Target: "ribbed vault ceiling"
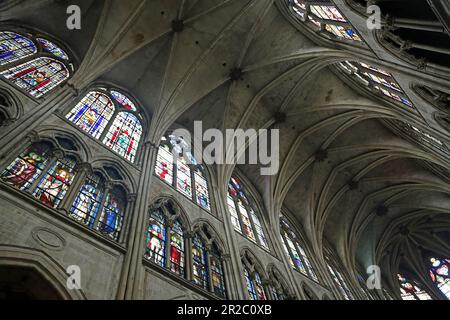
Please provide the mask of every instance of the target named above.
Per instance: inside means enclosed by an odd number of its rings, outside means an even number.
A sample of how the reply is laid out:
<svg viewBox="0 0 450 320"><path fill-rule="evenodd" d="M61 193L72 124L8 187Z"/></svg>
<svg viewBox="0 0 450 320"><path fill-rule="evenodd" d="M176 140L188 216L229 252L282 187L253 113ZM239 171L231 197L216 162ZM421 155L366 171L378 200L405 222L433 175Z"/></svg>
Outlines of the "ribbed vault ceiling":
<svg viewBox="0 0 450 320"><path fill-rule="evenodd" d="M423 161L448 171L450 159L427 151L395 134L383 125L384 119L413 120L416 126L426 129L427 125L419 115L406 112L400 107L370 98L343 81L330 66L339 61L361 58L361 50L352 51L349 47L322 41L315 43L291 24L271 0L212 0L82 1L83 18L81 31L70 31L65 28L65 16L60 15L71 1L37 1L26 1L1 18L48 32L67 44L79 59L78 71L70 82L81 91L94 82L109 82L127 90L141 102L150 121L147 140L158 145L161 136L176 123L192 129L194 120L203 120L205 128L279 128L281 132L281 168L279 174L269 178L260 176L258 166L238 166L261 194L271 226L276 226L281 209L289 210L303 226L316 254L321 256L324 238L330 242L348 268L354 270L355 262L364 266L383 261L394 273L405 255L409 253L418 255L418 244L428 251L450 255L447 241L432 241L428 235L433 231L433 238L446 239L440 235L449 230L450 191L449 184L423 167ZM234 166L219 166L214 168L216 182L224 192ZM235 67L243 70L241 80L231 81L229 74ZM184 29L176 34L172 30L173 20L183 20ZM372 53L367 51L367 60L376 61ZM286 114L286 121L277 121L279 114ZM407 225L410 231L403 234L398 230Z"/></svg>

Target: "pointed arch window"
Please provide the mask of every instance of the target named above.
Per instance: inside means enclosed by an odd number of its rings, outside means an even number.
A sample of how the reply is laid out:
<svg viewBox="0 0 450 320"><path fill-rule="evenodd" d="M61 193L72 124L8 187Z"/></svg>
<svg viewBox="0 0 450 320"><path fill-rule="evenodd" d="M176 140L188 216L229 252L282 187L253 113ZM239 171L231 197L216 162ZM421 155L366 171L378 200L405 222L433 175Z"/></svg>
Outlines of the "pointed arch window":
<svg viewBox="0 0 450 320"><path fill-rule="evenodd" d="M12 68L0 73L0 75L11 82L15 85L34 97L39 98L43 96L50 91L68 79L70 74L67 68L63 63L51 58L40 57L33 60Z"/></svg>
<svg viewBox="0 0 450 320"><path fill-rule="evenodd" d="M98 140L102 141L104 145L125 159L133 163L135 162L143 131L142 122L141 124L142 117L137 108L130 98L116 90L109 90L105 88L98 88L100 89L88 92L66 116L66 119L83 131Z"/></svg>
<svg viewBox="0 0 450 320"><path fill-rule="evenodd" d="M90 229L94 230L106 237L110 238L115 241L118 241L121 234L125 211L127 203L126 196L126 192L119 186L112 186L110 182L105 179L102 174L96 172L91 174L85 174L86 177L80 187L71 205L69 212L69 216L78 222L84 225Z"/></svg>
<svg viewBox="0 0 450 320"><path fill-rule="evenodd" d="M271 296L273 300L283 301L284 300L289 300L290 298L290 293L289 295L287 288L286 290L285 282L282 278L278 271L273 270L270 272L269 279L271 284L270 287Z"/></svg>
<svg viewBox="0 0 450 320"><path fill-rule="evenodd" d="M59 205L65 196L72 182L75 175L75 167L77 163L73 157L65 157L65 158L56 160L56 161L45 174L38 185L33 194L37 198L44 204L55 209Z"/></svg>
<svg viewBox="0 0 450 320"><path fill-rule="evenodd" d="M205 242L198 234L195 234L193 238L192 257L193 255L193 273L194 283L206 290L209 290L209 277L208 272L209 274L207 259L208 259Z"/></svg>
<svg viewBox="0 0 450 320"><path fill-rule="evenodd" d="M36 38L37 42L41 45L44 51L49 53L63 60L69 60L69 55L68 57L67 53L54 43L46 39L40 38Z"/></svg>
<svg viewBox="0 0 450 320"><path fill-rule="evenodd" d="M293 268L316 281L318 281L318 279L312 264L298 238L286 218L282 217L280 220L281 232L281 236L284 250L288 257L290 263Z"/></svg>
<svg viewBox="0 0 450 320"><path fill-rule="evenodd" d="M346 300L350 300L353 298L349 288L346 283L341 273L336 269L331 266L331 265L327 264L328 269L333 280L339 291L344 298Z"/></svg>
<svg viewBox="0 0 450 320"><path fill-rule="evenodd" d="M159 149L155 167L155 174L162 180L173 187L179 192L194 202L205 210L210 211L211 207L208 184L205 175L203 166L199 165L191 153L184 151L191 149L182 137L176 137L172 135L163 136Z"/></svg>
<svg viewBox="0 0 450 320"><path fill-rule="evenodd" d="M149 226L147 234L147 241L146 258L151 261L164 268L166 264L166 243L167 239L166 232L166 220L162 209L153 209L150 215Z"/></svg>
<svg viewBox="0 0 450 320"><path fill-rule="evenodd" d="M142 133L142 128L141 123L137 117L133 114L128 112L120 112L116 117L110 129L103 142L108 147L129 161L134 163L137 152L137 148L141 139Z"/></svg>
<svg viewBox="0 0 450 320"><path fill-rule="evenodd" d="M108 194L101 213L96 229L98 231L104 235L116 241L118 240L121 232L124 218L124 214L126 206L126 195L124 190L119 187L115 187Z"/></svg>
<svg viewBox="0 0 450 320"><path fill-rule="evenodd" d="M182 277L185 277L185 240L183 224L178 217L173 208L173 204L167 202L156 207L150 210L149 219L149 223L146 240L146 250L144 258Z"/></svg>
<svg viewBox="0 0 450 320"><path fill-rule="evenodd" d="M10 82L14 85L35 98L40 98L66 81L71 75L69 69L73 71L73 66L67 53L54 43L44 38L35 38L30 35L26 37L14 32L6 31L0 31L0 65L6 66L10 65L12 66L0 73L0 76Z"/></svg>
<svg viewBox="0 0 450 320"><path fill-rule="evenodd" d="M275 286L271 286L272 296L274 300L281 301L288 300L288 296L283 287Z"/></svg>
<svg viewBox="0 0 450 320"><path fill-rule="evenodd" d="M434 257L429 259L431 264L430 271L430 276L433 282L446 297L450 300L450 276L449 272L450 266L450 259L439 259Z"/></svg>
<svg viewBox="0 0 450 320"><path fill-rule="evenodd" d="M333 38L348 41L352 41L360 43L364 41L362 39L358 34L355 29L334 4L330 1L321 1L301 0L287 0L289 6L293 14L301 21L311 28L318 32L326 34Z"/></svg>
<svg viewBox="0 0 450 320"><path fill-rule="evenodd" d="M27 191L42 174L46 167L52 156L53 147L51 144L44 142L36 143L31 146L11 163L1 175L1 179L8 184L17 188L23 191Z"/></svg>
<svg viewBox="0 0 450 320"><path fill-rule="evenodd" d="M184 276L185 258L185 243L182 226L179 220L176 220L173 225L171 229L170 238L170 261L171 271L181 276Z"/></svg>
<svg viewBox="0 0 450 320"><path fill-rule="evenodd" d="M406 278L404 275L400 274L397 275L400 287L400 291L402 300L432 300L432 299L427 292L420 288L418 284L416 282Z"/></svg>
<svg viewBox="0 0 450 320"><path fill-rule="evenodd" d="M267 287L268 279L260 272L264 272L260 264L256 263L254 256L247 251L246 251L241 255L241 260L243 267L243 274L247 288L248 294L250 300L258 301L263 300L269 300L269 288Z"/></svg>
<svg viewBox="0 0 450 320"><path fill-rule="evenodd" d="M411 140L415 142L428 149L433 149L431 150L437 151L441 153L445 153L448 156L450 153L450 151L444 142L438 139L432 135L420 129L409 123L396 120L391 121L395 126L398 131L405 135Z"/></svg>
<svg viewBox="0 0 450 320"><path fill-rule="evenodd" d="M224 267L224 263L221 251L213 237L212 237L208 227L206 225L194 229L197 230L192 239L192 274L194 283L205 290L209 291L222 298L226 298Z"/></svg>
<svg viewBox="0 0 450 320"><path fill-rule="evenodd" d="M33 41L23 36L13 32L5 31L0 31L0 65L5 65L31 56L37 52L37 48Z"/></svg>
<svg viewBox="0 0 450 320"><path fill-rule="evenodd" d="M338 67L346 73L353 76L355 80L374 92L390 99L395 102L398 102L409 107L413 107L413 105L400 86L391 74L378 67L361 62L355 62L345 61L338 64Z"/></svg>
<svg viewBox="0 0 450 320"><path fill-rule="evenodd" d="M70 216L79 222L91 228L93 227L95 221L101 206L104 194L104 186L105 182L102 176L98 174L92 174L86 178L84 183L81 187L79 192L70 210Z"/></svg>
<svg viewBox="0 0 450 320"><path fill-rule="evenodd" d="M41 141L33 144L29 147L12 162L3 172L0 177L2 181L20 190L31 194L42 203L51 208L55 208L60 206L61 202L65 197L76 175L75 168L77 161L73 156L64 156L63 152L55 150L54 146L50 142Z"/></svg>
<svg viewBox="0 0 450 320"><path fill-rule="evenodd" d="M252 300L257 301L261 301L268 300L263 286L260 274L256 271L251 274L248 269L244 266L244 275L246 280L248 293L251 301Z"/></svg>
<svg viewBox="0 0 450 320"><path fill-rule="evenodd" d="M62 149L57 149L54 144L44 141L34 143L30 146L5 168L0 177L1 181L13 187L30 194L43 204L50 208L60 208L68 211L68 216L86 227L114 240L118 241L121 233L127 201L125 191L122 187L110 185L100 173L88 173L91 165L79 163L75 156L64 154L73 150L73 145L70 140L56 137L59 147L66 146Z"/></svg>
<svg viewBox="0 0 450 320"><path fill-rule="evenodd" d="M325 257L328 271L340 294L345 300L353 300L354 297L342 273L338 268L336 264L337 264L337 260L334 253L329 249L327 249L327 253Z"/></svg>
<svg viewBox="0 0 450 320"><path fill-rule="evenodd" d="M94 137L94 138L99 139L112 117L115 111L115 108L110 98L106 95L97 91L92 91L87 94L66 117L70 121L81 129Z"/></svg>
<svg viewBox="0 0 450 320"><path fill-rule="evenodd" d="M224 271L223 260L222 255L219 250L216 244L214 242L210 254L210 264L211 274L212 292L221 297L226 298L225 276Z"/></svg>
<svg viewBox="0 0 450 320"><path fill-rule="evenodd" d="M227 198L228 210L231 217L231 221L236 231L244 235L248 239L264 248L264 249L269 250L268 243L260 220L257 214L250 204L240 180L233 176L230 181Z"/></svg>

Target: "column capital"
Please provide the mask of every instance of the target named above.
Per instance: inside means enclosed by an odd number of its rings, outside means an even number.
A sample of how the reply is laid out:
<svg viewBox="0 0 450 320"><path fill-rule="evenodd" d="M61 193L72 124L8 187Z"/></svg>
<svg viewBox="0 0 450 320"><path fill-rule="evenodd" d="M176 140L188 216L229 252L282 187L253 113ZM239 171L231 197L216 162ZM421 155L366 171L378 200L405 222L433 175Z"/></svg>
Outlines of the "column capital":
<svg viewBox="0 0 450 320"><path fill-rule="evenodd" d="M128 203L132 203L136 202L137 198L137 194L133 193L131 193L129 194L127 199Z"/></svg>
<svg viewBox="0 0 450 320"><path fill-rule="evenodd" d="M93 170L91 164L87 162L82 162L84 163L78 163L75 168L75 172L78 173L86 173L87 175L91 174Z"/></svg>
<svg viewBox="0 0 450 320"><path fill-rule="evenodd" d="M151 149L153 149L157 150L159 148L159 144L156 144L150 141L146 141L145 143L144 141L144 147Z"/></svg>
<svg viewBox="0 0 450 320"><path fill-rule="evenodd" d="M78 88L76 88L74 84L69 82L68 81L65 85L65 86L68 90L70 92L71 96L75 98L76 97L78 97L80 92Z"/></svg>
<svg viewBox="0 0 450 320"><path fill-rule="evenodd" d="M27 137L27 139L31 142L29 143L34 143L40 141L41 137L40 138L39 133L34 130L33 130L29 132L26 137Z"/></svg>
<svg viewBox="0 0 450 320"><path fill-rule="evenodd" d="M63 150L59 149L54 149L52 152L52 157L54 157L58 159L60 159L64 158L65 154Z"/></svg>
<svg viewBox="0 0 450 320"><path fill-rule="evenodd" d="M114 186L114 182L109 180L107 181L106 181L104 185L105 189L105 193L111 190Z"/></svg>
<svg viewBox="0 0 450 320"><path fill-rule="evenodd" d="M195 233L192 231L184 231L184 234L183 232L184 237L188 239L192 239L194 237Z"/></svg>
<svg viewBox="0 0 450 320"><path fill-rule="evenodd" d="M231 261L231 255L227 253L226 254L222 254L221 257L223 261L227 261L225 262Z"/></svg>

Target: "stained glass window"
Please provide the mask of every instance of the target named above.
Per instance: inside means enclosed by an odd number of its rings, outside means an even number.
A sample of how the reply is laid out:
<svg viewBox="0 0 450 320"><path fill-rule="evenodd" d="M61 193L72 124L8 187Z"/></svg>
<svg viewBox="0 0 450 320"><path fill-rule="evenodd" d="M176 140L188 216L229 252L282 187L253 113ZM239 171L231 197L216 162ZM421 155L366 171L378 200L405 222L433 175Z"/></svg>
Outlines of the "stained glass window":
<svg viewBox="0 0 450 320"><path fill-rule="evenodd" d="M123 223L124 215L126 204L125 192L119 187L115 187L107 196L99 221L97 228L98 231L116 241L118 240L121 232Z"/></svg>
<svg viewBox="0 0 450 320"><path fill-rule="evenodd" d="M41 57L12 68L0 73L0 75L28 93L36 98L39 98L62 83L69 78L69 72L64 64L53 59Z"/></svg>
<svg viewBox="0 0 450 320"><path fill-rule="evenodd" d="M255 229L255 233L257 234L259 241L259 242L264 248L268 248L268 245L267 240L265 237L261 223L258 217L252 208L249 208L254 225Z"/></svg>
<svg viewBox="0 0 450 320"><path fill-rule="evenodd" d="M99 211L103 197L103 186L104 182L101 176L96 174L93 174L86 178L85 182L82 186L70 210L70 216L81 223L88 226L90 228L92 228Z"/></svg>
<svg viewBox="0 0 450 320"><path fill-rule="evenodd" d="M354 297L347 283L342 274L335 265L336 261L336 258L331 259L332 256L334 256L332 252L331 254L331 249L330 251L326 257L325 255L327 268L333 281L335 284L341 295L345 300L349 300L354 299Z"/></svg>
<svg viewBox="0 0 450 320"><path fill-rule="evenodd" d="M241 214L241 218L242 224L243 234L250 240L256 243L256 239L254 234L253 229L247 210L244 206L241 200L238 200L238 209Z"/></svg>
<svg viewBox="0 0 450 320"><path fill-rule="evenodd" d="M386 97L390 98L397 102L401 103L410 107L414 106L391 74L377 67L365 63L344 61L338 64L340 68L346 71L346 73L354 75L357 80L370 89L381 94Z"/></svg>
<svg viewBox="0 0 450 320"><path fill-rule="evenodd" d="M177 163L177 182L176 186L178 191L183 194L190 198L192 197L192 189L191 170L187 163L186 159L182 156L178 158Z"/></svg>
<svg viewBox="0 0 450 320"><path fill-rule="evenodd" d="M227 197L228 210L231 216L231 220L234 227L236 231L241 232L242 232L241 225L240 227L240 222L236 207L235 201L234 200L229 193Z"/></svg>
<svg viewBox="0 0 450 320"><path fill-rule="evenodd" d="M137 108L135 105L128 97L121 93L117 91L113 90L111 90L111 94L114 99L122 106L127 110L130 111L138 112Z"/></svg>
<svg viewBox="0 0 450 320"><path fill-rule="evenodd" d="M142 118L138 112L135 104L125 95L115 90L109 90L105 88L99 88L98 91L91 91L65 116L68 120L77 126L83 131L100 140L109 148L130 162L135 162L138 148L143 134L143 130L140 118Z"/></svg>
<svg viewBox="0 0 450 320"><path fill-rule="evenodd" d="M249 272L246 267L245 269L244 267L244 273L247 285L247 289L249 294L250 299L256 301L260 301L267 300L267 298L262 283L261 278L258 272L254 272L251 276Z"/></svg>
<svg viewBox="0 0 450 320"><path fill-rule="evenodd" d="M221 297L226 297L225 282L223 266L222 259L221 255L216 245L214 243L210 255L211 280L212 282L213 292L217 295Z"/></svg>
<svg viewBox="0 0 450 320"><path fill-rule="evenodd" d="M249 295L251 300L258 300L256 292L255 287L248 271L245 267L244 270L244 275L246 280L247 288Z"/></svg>
<svg viewBox="0 0 450 320"><path fill-rule="evenodd" d="M209 290L208 262L207 261L208 257L207 254L204 240L196 233L192 240L193 244L192 248L193 264L193 278L195 284L198 285L206 290Z"/></svg>
<svg viewBox="0 0 450 320"><path fill-rule="evenodd" d="M332 2L326 1L321 1L320 5L316 1L302 0L290 0L290 6L294 14L300 18L299 19L317 31L322 31L339 39L362 42L362 40L353 27Z"/></svg>
<svg viewBox="0 0 450 320"><path fill-rule="evenodd" d="M306 268L301 260L296 247L292 241L289 237L286 237L286 241L288 250L288 253L290 249L290 253L291 251L293 261L295 265L303 274L307 275L307 271Z"/></svg>
<svg viewBox="0 0 450 320"><path fill-rule="evenodd" d="M197 200L197 204L203 208L209 211L211 208L210 209L209 195L207 183L206 178L205 178L201 169L197 168L194 172L195 182L195 192Z"/></svg>
<svg viewBox="0 0 450 320"><path fill-rule="evenodd" d="M111 99L104 94L96 91L92 91L85 96L66 117L70 121L76 125L82 130L88 133L98 140L114 114L115 109Z"/></svg>
<svg viewBox="0 0 450 320"><path fill-rule="evenodd" d="M165 218L162 209L158 208L151 211L147 236L146 258L151 261L162 267L166 266L166 243L167 239L166 235Z"/></svg>
<svg viewBox="0 0 450 320"><path fill-rule="evenodd" d="M155 168L155 174L162 180L173 187L185 196L191 199L198 205L204 209L210 211L211 207L207 181L204 175L204 167L200 166L190 152L190 148L183 138L170 135L162 138L157 157Z"/></svg>
<svg viewBox="0 0 450 320"><path fill-rule="evenodd" d="M37 48L31 40L16 33L6 31L2 31L0 34L0 65L5 65L33 55L33 54L37 53Z"/></svg>
<svg viewBox="0 0 450 320"><path fill-rule="evenodd" d="M253 242L258 244L267 250L268 250L268 244L259 218L255 211L251 206L240 182L237 178L233 177L230 181L227 199L227 205L229 213L231 217L231 221L236 231L240 232L248 239Z"/></svg>
<svg viewBox="0 0 450 320"><path fill-rule="evenodd" d="M280 220L282 241L284 250L288 257L292 267L300 272L318 282L318 279L312 264L305 251L303 247L300 243L301 242L293 230L286 218L282 217Z"/></svg>
<svg viewBox="0 0 450 320"><path fill-rule="evenodd" d="M137 152L137 150L142 134L142 127L140 121L134 114L127 112L120 112L116 117L103 142L108 147L129 161L134 163Z"/></svg>
<svg viewBox="0 0 450 320"><path fill-rule="evenodd" d="M146 251L144 257L148 260L160 266L165 268L178 275L184 277L185 275L185 244L184 233L181 221L177 218L173 223L169 223L175 214L172 203L165 203L150 211L149 224L146 240Z"/></svg>
<svg viewBox="0 0 450 320"><path fill-rule="evenodd" d="M271 295L273 299L274 300L278 300L280 301L289 299L289 295L288 291L285 286L285 281L282 280L282 277L279 272L276 268L272 268L269 275L270 280L270 284L271 283L269 287Z"/></svg>
<svg viewBox="0 0 450 320"><path fill-rule="evenodd" d="M171 271L181 276L184 276L184 240L182 227L180 221L176 220L171 229L170 240L170 267Z"/></svg>
<svg viewBox="0 0 450 320"><path fill-rule="evenodd" d="M450 300L450 276L449 272L450 264L450 259L443 259L431 258L430 261L431 265L430 272L430 276L432 280L437 286L444 295Z"/></svg>
<svg viewBox="0 0 450 320"><path fill-rule="evenodd" d="M52 208L56 208L63 199L69 189L75 175L74 170L76 164L76 160L67 156L66 158L62 159L56 161L44 176L33 193L34 196L44 204Z"/></svg>
<svg viewBox="0 0 450 320"><path fill-rule="evenodd" d="M428 148L436 149L449 155L450 152L446 145L440 140L428 133L406 122L400 121L393 121L397 129L408 136L416 142Z"/></svg>
<svg viewBox="0 0 450 320"><path fill-rule="evenodd" d="M418 286L415 282L408 279L399 273L397 276L399 281L402 300L432 300L428 293L427 293Z"/></svg>
<svg viewBox="0 0 450 320"><path fill-rule="evenodd" d="M52 54L57 57L64 60L69 60L69 58L65 51L63 50L58 46L52 42L48 40L41 38L36 38L37 42L42 46L43 50L47 52Z"/></svg>
<svg viewBox="0 0 450 320"><path fill-rule="evenodd" d="M29 189L30 187L42 173L46 166L49 160L52 149L51 145L44 143L37 143L34 144L12 162L1 175L1 179L8 184L20 189L24 191Z"/></svg>
<svg viewBox="0 0 450 320"><path fill-rule="evenodd" d="M281 301L288 300L288 295L283 287L279 284L277 286L271 285L273 286L270 286L271 293L274 300Z"/></svg>
<svg viewBox="0 0 450 320"><path fill-rule="evenodd" d="M157 162L155 170L157 176L170 185L172 185L173 181L173 155L170 150L169 146L165 145L161 145L163 146L160 146L157 158Z"/></svg>
<svg viewBox="0 0 450 320"><path fill-rule="evenodd" d="M342 277L338 271L334 269L328 264L327 266L331 276L337 287L342 295L345 299L346 300L350 300L349 290L345 283Z"/></svg>

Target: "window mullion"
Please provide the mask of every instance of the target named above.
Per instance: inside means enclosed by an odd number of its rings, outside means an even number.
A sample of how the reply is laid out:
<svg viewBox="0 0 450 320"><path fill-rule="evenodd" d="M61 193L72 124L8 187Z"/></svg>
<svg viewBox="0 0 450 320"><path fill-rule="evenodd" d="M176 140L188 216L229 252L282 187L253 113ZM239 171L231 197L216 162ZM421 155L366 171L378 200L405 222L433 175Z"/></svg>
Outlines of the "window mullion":
<svg viewBox="0 0 450 320"><path fill-rule="evenodd" d="M175 190L179 191L177 186L178 174L178 156L175 156L173 153L173 149L172 150L171 150L173 157L172 163L173 173L173 177L172 186ZM172 145L172 149L173 147Z"/></svg>
<svg viewBox="0 0 450 320"><path fill-rule="evenodd" d="M241 234L242 234L247 237L248 236L244 234L244 229L245 231L244 224L242 218L242 214L239 208L239 204L237 198L233 197L233 200L235 204L235 208L237 213L239 222L240 224L241 230Z"/></svg>
<svg viewBox="0 0 450 320"><path fill-rule="evenodd" d="M170 253L171 249L172 227L172 223L168 222L166 222L166 233L165 260L165 267L170 270L171 266L171 262Z"/></svg>
<svg viewBox="0 0 450 320"><path fill-rule="evenodd" d="M294 268L298 271L300 271L298 266L296 262L295 263L295 259L291 249L286 239L286 234L283 234L282 237L282 239L288 251L288 253L290 256L290 258L294 265Z"/></svg>
<svg viewBox="0 0 450 320"><path fill-rule="evenodd" d="M260 240L259 233L255 226L255 224L253 220L253 214L255 214L256 216L257 213L253 211L253 209L247 205L244 204L248 213L248 217L250 221L251 226L253 231L256 242L261 246L264 246L261 242ZM261 227L262 228L262 224ZM264 230L260 230L262 231Z"/></svg>
<svg viewBox="0 0 450 320"><path fill-rule="evenodd" d="M103 144L103 142L109 132L117 117L119 113L119 111L116 105L116 104L111 100L113 103L115 109L113 114L111 118L108 122L98 140ZM111 99L110 97L109 99Z"/></svg>
<svg viewBox="0 0 450 320"><path fill-rule="evenodd" d="M85 184L86 179L91 171L91 166L87 163L81 163L76 166L75 171L76 175L73 182L71 184L69 189L64 198L60 203L59 207L69 213L71 209L71 207L80 191L81 187Z"/></svg>
<svg viewBox="0 0 450 320"><path fill-rule="evenodd" d="M197 204L197 192L196 187L195 172L192 164L190 165L189 165L191 177L191 189L192 193L191 198L193 202Z"/></svg>
<svg viewBox="0 0 450 320"><path fill-rule="evenodd" d="M45 167L41 172L41 173L31 185L28 189L31 194L33 194L42 180L50 169L55 165L59 158L62 158L63 154L60 150L55 150L47 165Z"/></svg>
<svg viewBox="0 0 450 320"><path fill-rule="evenodd" d="M295 247L298 253L300 259L307 275L309 275L311 278L312 276L309 271L308 264L306 263L298 242L296 239L295 241L293 241Z"/></svg>
<svg viewBox="0 0 450 320"><path fill-rule="evenodd" d="M215 293L214 291L214 287L212 279L212 270L211 265L212 267L211 259L212 261L212 255L211 250L212 252L212 248L209 244L206 248L206 253L207 257L206 261L206 265L208 277L208 284L209 290L211 293Z"/></svg>
<svg viewBox="0 0 450 320"><path fill-rule="evenodd" d="M95 218L93 225L94 230L99 230L100 226L99 224L101 216L102 216L106 202L108 198L110 195L110 190L111 192L113 186L111 182L107 181L104 186L104 192L102 200L100 204L99 209Z"/></svg>

